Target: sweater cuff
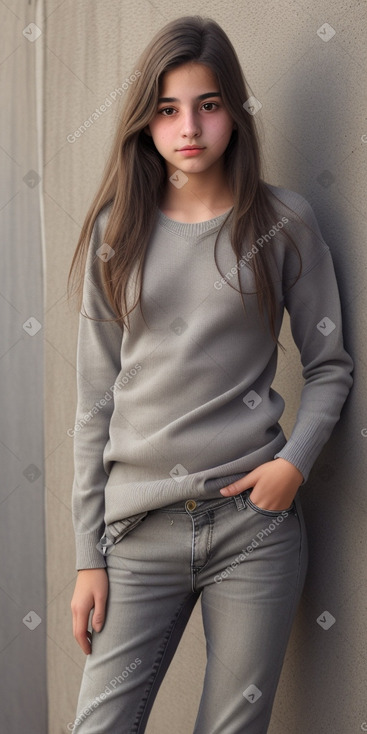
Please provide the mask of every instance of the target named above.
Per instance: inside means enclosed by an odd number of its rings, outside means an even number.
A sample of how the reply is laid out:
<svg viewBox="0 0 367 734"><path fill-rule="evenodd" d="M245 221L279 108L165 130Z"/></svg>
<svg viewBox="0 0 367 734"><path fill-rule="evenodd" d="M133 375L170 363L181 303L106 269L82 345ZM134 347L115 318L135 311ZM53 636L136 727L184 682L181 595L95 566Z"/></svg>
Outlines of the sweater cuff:
<svg viewBox="0 0 367 734"><path fill-rule="evenodd" d="M316 454L312 457L308 456L306 459L304 452L304 447L288 441L285 445L274 457L274 459L279 458L283 458L291 463L300 471L303 476L303 480L300 486L304 485L307 481L313 464L321 450L321 447L313 453Z"/></svg>
<svg viewBox="0 0 367 734"><path fill-rule="evenodd" d="M281 458L286 460L298 469L301 473L303 477L303 481L302 481L300 486L306 483L310 470L306 469L303 465L301 461L297 461L297 460L294 456L293 452L284 450L279 451L274 457L274 459Z"/></svg>
<svg viewBox="0 0 367 734"><path fill-rule="evenodd" d="M98 548L101 535L97 530L96 532L85 534L75 536L76 552L76 570L98 568L105 568L106 564L105 557Z"/></svg>

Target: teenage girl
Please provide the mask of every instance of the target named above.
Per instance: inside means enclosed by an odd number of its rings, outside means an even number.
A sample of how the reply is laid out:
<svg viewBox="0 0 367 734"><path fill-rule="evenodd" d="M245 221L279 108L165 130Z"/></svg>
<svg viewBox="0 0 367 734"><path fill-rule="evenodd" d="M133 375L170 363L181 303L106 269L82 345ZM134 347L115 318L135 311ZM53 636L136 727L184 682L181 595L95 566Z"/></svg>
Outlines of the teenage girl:
<svg viewBox="0 0 367 734"><path fill-rule="evenodd" d="M200 596L208 660L194 734L264 734L267 730L290 631L304 583L307 561L307 544L298 491L334 427L351 386L352 360L343 347L340 303L331 257L308 201L296 193L267 183L260 176L259 146L254 121L257 103L247 90L238 58L226 34L215 21L196 16L179 18L159 30L137 63L103 179L85 220L69 274L78 260L83 283L77 355L78 399L74 436L73 514L77 549L77 579L72 605L74 636L87 656L75 721L67 726L79 734L123 734L144 732L154 700L194 606ZM279 423L285 402L271 387L276 370L278 341L284 307L289 312L293 337L302 357L304 384L295 425L287 440ZM180 733L188 734L184 721Z"/></svg>

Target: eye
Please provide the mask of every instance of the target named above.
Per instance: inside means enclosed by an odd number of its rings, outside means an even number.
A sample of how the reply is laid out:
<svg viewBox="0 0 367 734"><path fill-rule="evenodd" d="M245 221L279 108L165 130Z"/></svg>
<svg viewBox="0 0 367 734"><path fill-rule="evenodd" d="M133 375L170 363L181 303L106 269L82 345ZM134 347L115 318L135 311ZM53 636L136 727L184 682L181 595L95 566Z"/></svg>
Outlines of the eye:
<svg viewBox="0 0 367 734"><path fill-rule="evenodd" d="M174 109L176 108L170 107L165 107L165 108L158 109L157 114L164 116L172 116L178 111ZM201 108L205 111L209 112L214 110L215 109L220 107L219 103L213 102L204 102Z"/></svg>
<svg viewBox="0 0 367 734"><path fill-rule="evenodd" d="M207 108L209 106L210 109L205 109L205 111L210 111L214 108L218 108L219 106L217 103L213 102L206 102L203 104L203 108Z"/></svg>
<svg viewBox="0 0 367 734"><path fill-rule="evenodd" d="M159 110L158 109L158 114L160 114L164 116L172 116L171 112L172 113L175 111L174 108L170 107L166 107Z"/></svg>

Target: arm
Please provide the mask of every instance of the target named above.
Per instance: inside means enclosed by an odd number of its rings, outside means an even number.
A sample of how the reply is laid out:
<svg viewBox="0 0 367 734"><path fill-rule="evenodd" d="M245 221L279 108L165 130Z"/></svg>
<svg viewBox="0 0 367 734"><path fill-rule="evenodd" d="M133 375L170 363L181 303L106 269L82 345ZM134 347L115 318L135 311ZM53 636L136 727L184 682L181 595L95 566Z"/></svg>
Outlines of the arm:
<svg viewBox="0 0 367 734"><path fill-rule="evenodd" d="M108 592L108 581L104 558L96 546L104 530L104 489L107 477L103 464L103 452L109 437L109 425L114 405L112 386L121 369L120 354L122 335L121 327L116 323L97 322L89 319L80 312L77 352L77 406L74 430L74 479L72 491L72 507L76 546L76 565L78 572L75 589L71 603L74 636L86 655L91 652L91 641L88 630L89 613L93 607L92 626L97 633L102 628L105 616L105 608ZM98 256L94 253L102 243L102 230L104 213L97 218L89 245L83 288L83 298L82 311L95 318L111 318L115 316L103 295L96 265Z"/></svg>
<svg viewBox="0 0 367 734"><path fill-rule="evenodd" d="M285 305L290 315L292 334L300 353L305 382L294 427L287 443L274 457L277 461L267 462L221 492L225 496L231 496L254 486L251 498L255 504L268 509L280 510L289 507L301 483L305 482L315 461L331 434L353 382L351 375L353 364L351 357L345 350L343 344L341 311L338 288L330 252L323 240L311 207L304 199L301 217L312 228L312 233L304 227L301 232L298 243L303 261L302 276L294 286L285 290Z"/></svg>
<svg viewBox="0 0 367 734"><path fill-rule="evenodd" d="M105 211L100 214L95 223L88 251L83 289L83 300L82 311L79 315L79 328L77 350L77 406L74 430L74 478L72 492L72 508L76 545L76 569L104 568L105 558L96 547L104 531L104 488L108 478L103 465L103 452L109 437L109 425L114 406L114 396L112 388L121 368L120 354L122 337L121 326L116 322L111 323L95 321L84 316L84 312L94 318L111 318L115 315L104 297L99 279L97 250L103 242L103 226L106 220Z"/></svg>
<svg viewBox="0 0 367 734"><path fill-rule="evenodd" d="M305 265L303 275L293 288L289 289L285 295L285 306L289 312L292 334L300 353L305 383L302 391L300 404L293 430L287 443L277 455L293 463L302 472L305 482L316 459L329 438L340 417L341 410L353 383L352 375L353 362L343 345L342 320L339 293L334 268L330 252L323 240L316 220L310 205L305 202L306 207L302 216L315 233L314 237L309 233L305 233ZM309 250L317 251L317 240L322 248L319 257L312 255L312 260L307 254Z"/></svg>

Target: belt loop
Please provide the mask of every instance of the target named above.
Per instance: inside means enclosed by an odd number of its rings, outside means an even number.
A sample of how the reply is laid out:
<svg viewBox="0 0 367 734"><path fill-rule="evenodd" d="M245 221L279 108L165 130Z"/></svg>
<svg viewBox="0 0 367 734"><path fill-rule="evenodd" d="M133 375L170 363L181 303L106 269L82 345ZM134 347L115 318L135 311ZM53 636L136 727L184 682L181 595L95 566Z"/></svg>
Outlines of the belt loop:
<svg viewBox="0 0 367 734"><path fill-rule="evenodd" d="M239 511L245 508L246 506L245 497L242 495L246 493L240 493L242 494L235 495L233 498L235 502L237 510Z"/></svg>

